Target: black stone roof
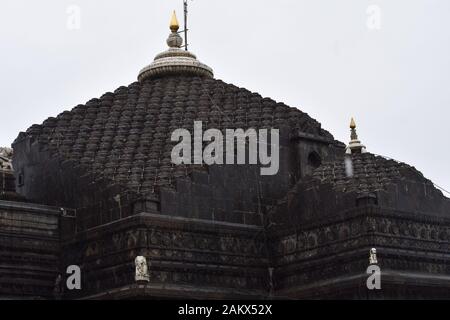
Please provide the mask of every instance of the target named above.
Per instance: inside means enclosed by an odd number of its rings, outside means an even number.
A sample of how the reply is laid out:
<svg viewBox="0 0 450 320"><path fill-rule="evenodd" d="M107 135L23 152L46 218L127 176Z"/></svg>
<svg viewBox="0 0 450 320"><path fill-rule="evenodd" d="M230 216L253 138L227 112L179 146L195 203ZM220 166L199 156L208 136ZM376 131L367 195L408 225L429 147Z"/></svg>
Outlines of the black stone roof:
<svg viewBox="0 0 450 320"><path fill-rule="evenodd" d="M395 210L396 214L403 217L407 211L408 216L420 216L447 217L450 210L450 200L416 169L406 164L368 153L339 156L334 160L326 161L309 175L300 180L286 195L271 212L278 223L289 222L285 225L288 227L321 221L338 217L342 218L352 213L351 209L366 205L374 205ZM347 170L349 166L353 170Z"/></svg>
<svg viewBox="0 0 450 320"><path fill-rule="evenodd" d="M112 180L116 183L125 186L130 190L142 194L152 193L161 186L171 186L176 178L188 175L192 167L173 166L171 162L171 151L174 145L170 140L173 130L180 128L191 129L194 121L203 121L205 126L219 129L232 128L279 128L284 127L334 142L332 135L321 128L320 124L303 112L233 85L215 79L187 76L167 76L133 83L127 87L121 87L113 93L106 93L99 99L94 99L69 111L64 112L55 118L49 118L41 125L34 125L25 132L20 134L16 142L25 137L31 137L63 159L73 161L82 165L92 174Z"/></svg>
<svg viewBox="0 0 450 320"><path fill-rule="evenodd" d="M405 181L424 184L434 188L433 183L424 177L422 173L409 165L369 153L355 154L347 156L347 166L345 157L335 161L325 162L312 173L312 180L321 184L331 184L336 191L345 192L354 192L365 193L385 190L389 184Z"/></svg>

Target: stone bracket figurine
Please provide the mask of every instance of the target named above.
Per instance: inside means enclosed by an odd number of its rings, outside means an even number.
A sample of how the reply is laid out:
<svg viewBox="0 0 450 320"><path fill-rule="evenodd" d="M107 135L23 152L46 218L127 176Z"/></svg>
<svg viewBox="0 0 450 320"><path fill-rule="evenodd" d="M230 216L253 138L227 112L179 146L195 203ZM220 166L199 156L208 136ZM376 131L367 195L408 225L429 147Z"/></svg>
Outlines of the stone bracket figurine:
<svg viewBox="0 0 450 320"><path fill-rule="evenodd" d="M0 146L0 169L3 170L7 170L9 171L13 169L12 164L12 157L13 153L12 149L8 148L1 148Z"/></svg>
<svg viewBox="0 0 450 320"><path fill-rule="evenodd" d="M136 269L135 274L135 281L138 282L149 282L149 275L147 261L145 257L141 256L137 256L135 259L135 265Z"/></svg>
<svg viewBox="0 0 450 320"><path fill-rule="evenodd" d="M370 251L369 256L369 264L372 265L378 264L377 257L377 253L376 248L372 248Z"/></svg>

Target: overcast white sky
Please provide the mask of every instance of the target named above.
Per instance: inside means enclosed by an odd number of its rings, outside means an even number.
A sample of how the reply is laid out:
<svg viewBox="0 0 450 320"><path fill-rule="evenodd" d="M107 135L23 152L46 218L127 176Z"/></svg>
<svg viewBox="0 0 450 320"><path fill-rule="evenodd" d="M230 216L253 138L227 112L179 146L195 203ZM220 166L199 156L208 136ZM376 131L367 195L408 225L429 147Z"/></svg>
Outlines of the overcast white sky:
<svg viewBox="0 0 450 320"><path fill-rule="evenodd" d="M450 191L450 124L450 0L221 0L190 0L191 51L215 70L216 77L303 110L316 119L340 141L349 142L349 117L354 116L357 122L359 136L370 152L388 156L413 165L434 182ZM39 0L0 0L0 146L9 146L20 131L102 94L135 81L139 70L151 62L156 54L165 50L171 11L177 9L181 21L183 0ZM81 29L71 30L67 26L69 16L67 10L73 4L81 9ZM375 17L367 12L368 7L374 5L381 10L380 30L367 27L368 19Z"/></svg>

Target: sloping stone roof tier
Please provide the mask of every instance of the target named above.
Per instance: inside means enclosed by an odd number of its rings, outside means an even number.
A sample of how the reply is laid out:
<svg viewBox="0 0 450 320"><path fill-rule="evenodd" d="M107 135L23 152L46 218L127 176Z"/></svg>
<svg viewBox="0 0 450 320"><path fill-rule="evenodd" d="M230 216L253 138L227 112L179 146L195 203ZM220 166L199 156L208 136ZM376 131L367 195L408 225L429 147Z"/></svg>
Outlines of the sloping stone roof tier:
<svg viewBox="0 0 450 320"><path fill-rule="evenodd" d="M194 166L174 166L171 162L171 152L175 143L170 141L172 132L178 128L192 129L194 121L203 121L204 126L221 130L236 128L276 128L285 127L297 132L303 132L313 137L335 142L331 134L321 128L318 122L299 110L219 80L203 77L181 76L167 76L160 78L133 83L127 87L121 87L113 93L106 93L99 99L94 99L69 111L65 111L55 118L49 118L41 125L34 125L18 136L16 143L26 137L35 139L43 148L47 148L63 159L72 161L83 166L96 176L112 180L116 183L127 186L131 191L143 194L153 193L156 187L171 186L177 178L186 176Z"/></svg>

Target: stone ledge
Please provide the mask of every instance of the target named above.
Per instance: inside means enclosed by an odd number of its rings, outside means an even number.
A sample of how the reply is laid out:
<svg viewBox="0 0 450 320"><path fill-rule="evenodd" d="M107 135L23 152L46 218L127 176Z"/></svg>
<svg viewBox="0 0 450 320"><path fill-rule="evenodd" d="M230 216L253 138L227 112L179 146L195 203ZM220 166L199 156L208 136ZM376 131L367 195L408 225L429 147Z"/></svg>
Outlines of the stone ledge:
<svg viewBox="0 0 450 320"><path fill-rule="evenodd" d="M0 200L0 209L13 210L21 210L31 212L38 212L43 214L54 215L60 215L61 213L60 209L58 208L44 205L28 203L7 201Z"/></svg>
<svg viewBox="0 0 450 320"><path fill-rule="evenodd" d="M206 299L210 300L229 299L244 299L261 300L266 299L268 294L264 291L241 290L212 287L185 286L181 285L153 284L143 285L133 284L135 285L126 286L107 291L100 294L82 298L81 300L126 299L153 299L157 298L164 299L166 298L171 299Z"/></svg>

